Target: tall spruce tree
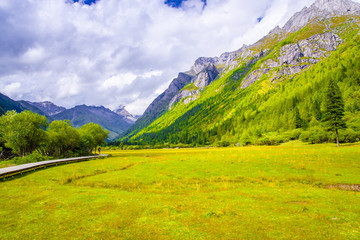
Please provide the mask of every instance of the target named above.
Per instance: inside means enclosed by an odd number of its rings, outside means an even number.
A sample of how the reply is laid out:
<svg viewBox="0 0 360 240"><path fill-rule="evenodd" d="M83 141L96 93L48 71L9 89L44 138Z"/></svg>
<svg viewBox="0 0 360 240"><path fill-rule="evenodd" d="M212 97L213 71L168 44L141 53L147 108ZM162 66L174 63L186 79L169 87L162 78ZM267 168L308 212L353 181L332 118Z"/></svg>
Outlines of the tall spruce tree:
<svg viewBox="0 0 360 240"><path fill-rule="evenodd" d="M336 135L337 146L339 147L339 141L338 130L341 129L346 128L346 125L344 119L343 120L344 114L344 104L341 91L334 78L330 78L326 89L326 98L325 107L324 120L329 130L335 131Z"/></svg>

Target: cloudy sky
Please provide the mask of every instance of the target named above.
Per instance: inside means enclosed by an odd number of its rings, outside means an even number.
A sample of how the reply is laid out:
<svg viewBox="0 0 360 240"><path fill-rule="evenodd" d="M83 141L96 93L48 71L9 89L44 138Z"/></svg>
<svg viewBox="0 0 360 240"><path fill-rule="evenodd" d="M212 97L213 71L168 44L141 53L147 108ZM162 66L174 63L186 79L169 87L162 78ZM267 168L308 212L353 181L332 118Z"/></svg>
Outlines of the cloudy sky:
<svg viewBox="0 0 360 240"><path fill-rule="evenodd" d="M82 104L104 106L114 109L122 103L132 114L141 114L156 97L167 88L172 79L181 71L189 70L196 59L201 56L218 56L223 52L236 50L244 44L253 44L277 25L282 26L294 13L311 4L315 0L205 0L190 0L183 2L176 0L81 0L71 0L0 0L0 92L16 100L43 101L48 100L67 108Z"/></svg>

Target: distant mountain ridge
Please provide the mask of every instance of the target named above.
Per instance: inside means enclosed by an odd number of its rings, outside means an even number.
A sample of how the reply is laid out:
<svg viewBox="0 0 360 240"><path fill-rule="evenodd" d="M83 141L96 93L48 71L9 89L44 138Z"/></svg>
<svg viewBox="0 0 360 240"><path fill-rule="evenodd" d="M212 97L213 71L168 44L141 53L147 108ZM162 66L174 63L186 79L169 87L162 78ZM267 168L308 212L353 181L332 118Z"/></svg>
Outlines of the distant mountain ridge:
<svg viewBox="0 0 360 240"><path fill-rule="evenodd" d="M55 105L55 104L49 101L41 102L33 102L21 100L22 101L15 101L8 97L0 93L0 115L6 114L6 111L13 110L20 112L27 110L46 116L50 122L57 120L70 120L75 128L91 122L97 124L110 131L109 138L110 140L117 136L133 125L136 120L137 119L126 110L124 105L122 105L114 112L102 106L98 107L92 106L80 105L70 109Z"/></svg>
<svg viewBox="0 0 360 240"><path fill-rule="evenodd" d="M112 139L130 127L134 122L126 117L118 114L114 112L109 109L102 106L100 107L81 105L73 107L75 108L68 109L52 116L56 120L70 120L75 127L80 127L88 123L92 122L98 124L109 131L110 133L109 139Z"/></svg>
<svg viewBox="0 0 360 240"><path fill-rule="evenodd" d="M62 112L66 110L66 108L59 106L58 106L53 103L49 101L39 102L33 102L27 101L27 103L34 106L44 112L46 115L51 116L55 115Z"/></svg>

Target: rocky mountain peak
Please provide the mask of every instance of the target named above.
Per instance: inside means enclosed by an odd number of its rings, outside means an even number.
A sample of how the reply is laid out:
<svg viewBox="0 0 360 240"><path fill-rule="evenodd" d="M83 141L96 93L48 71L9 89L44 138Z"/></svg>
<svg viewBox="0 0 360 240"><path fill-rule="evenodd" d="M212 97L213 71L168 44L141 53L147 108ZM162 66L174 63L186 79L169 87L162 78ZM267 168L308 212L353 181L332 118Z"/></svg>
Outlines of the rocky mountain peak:
<svg viewBox="0 0 360 240"><path fill-rule="evenodd" d="M136 118L125 109L125 105L121 104L120 104L118 108L113 111L120 116L121 116L133 122L137 121L136 120Z"/></svg>
<svg viewBox="0 0 360 240"><path fill-rule="evenodd" d="M331 16L355 14L357 15L360 14L360 4L354 2L350 0L318 0L309 7L305 7L299 12L295 13L293 17L286 23L282 29L286 32L294 32L298 30L304 26L310 21L318 17L322 18L326 18ZM278 32L278 29L275 29L270 32Z"/></svg>

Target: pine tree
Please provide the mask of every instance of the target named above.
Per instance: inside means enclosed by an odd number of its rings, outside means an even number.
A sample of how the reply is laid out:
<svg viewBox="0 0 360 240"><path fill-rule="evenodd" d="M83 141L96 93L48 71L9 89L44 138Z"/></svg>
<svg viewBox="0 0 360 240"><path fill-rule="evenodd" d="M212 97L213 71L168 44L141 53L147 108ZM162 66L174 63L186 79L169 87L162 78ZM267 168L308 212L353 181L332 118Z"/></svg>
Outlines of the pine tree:
<svg viewBox="0 0 360 240"><path fill-rule="evenodd" d="M294 117L295 127L297 128L301 128L303 125L303 120L302 120L300 115L299 110L296 106L293 111L294 113Z"/></svg>
<svg viewBox="0 0 360 240"><path fill-rule="evenodd" d="M346 125L344 119L343 120L344 114L344 104L342 96L340 89L337 84L333 78L330 78L328 84L326 91L326 98L325 107L324 120L327 125L329 130L335 131L336 135L337 146L339 147L339 143L338 130L341 129L346 128Z"/></svg>

